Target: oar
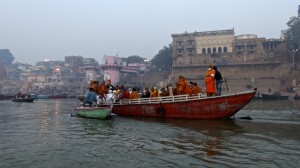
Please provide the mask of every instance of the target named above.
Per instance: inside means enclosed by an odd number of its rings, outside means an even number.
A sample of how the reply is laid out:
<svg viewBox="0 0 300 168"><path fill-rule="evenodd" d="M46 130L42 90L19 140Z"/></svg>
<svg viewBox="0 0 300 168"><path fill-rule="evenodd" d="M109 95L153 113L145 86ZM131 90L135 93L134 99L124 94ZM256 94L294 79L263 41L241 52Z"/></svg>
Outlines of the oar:
<svg viewBox="0 0 300 168"><path fill-rule="evenodd" d="M227 79L225 78L224 77L225 81L224 79L226 86L227 91L229 94L229 87L228 89Z"/></svg>
<svg viewBox="0 0 300 168"><path fill-rule="evenodd" d="M78 100L76 101L71 113L71 117L75 116L73 114L73 113L76 107L77 103Z"/></svg>

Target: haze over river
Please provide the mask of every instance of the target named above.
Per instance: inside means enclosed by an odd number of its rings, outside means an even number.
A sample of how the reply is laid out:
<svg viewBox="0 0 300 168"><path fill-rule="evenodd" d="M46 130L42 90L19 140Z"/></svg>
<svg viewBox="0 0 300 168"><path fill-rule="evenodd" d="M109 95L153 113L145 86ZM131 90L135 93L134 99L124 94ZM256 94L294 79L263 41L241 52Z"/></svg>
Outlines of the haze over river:
<svg viewBox="0 0 300 168"><path fill-rule="evenodd" d="M115 116L108 120L83 119L69 116L76 101L75 99L64 99L60 100L37 100L33 103L15 103L9 100L0 101L0 168L14 167L31 168L49 167L53 168L60 167L161 167L292 167L300 167L300 101L253 101L236 114L235 119L205 121L207 120L151 119L139 118L131 118ZM237 118L250 116L253 120L236 119Z"/></svg>

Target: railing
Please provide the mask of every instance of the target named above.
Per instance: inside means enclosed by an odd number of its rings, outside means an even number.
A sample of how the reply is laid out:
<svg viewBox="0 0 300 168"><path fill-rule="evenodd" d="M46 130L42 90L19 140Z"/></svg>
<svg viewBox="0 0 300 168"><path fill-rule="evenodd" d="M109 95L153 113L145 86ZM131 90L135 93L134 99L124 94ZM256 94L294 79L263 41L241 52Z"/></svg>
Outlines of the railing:
<svg viewBox="0 0 300 168"><path fill-rule="evenodd" d="M158 97L147 98L131 99L122 99L114 102L113 104L117 105L136 104L151 104L164 103L177 102L181 102L193 100L206 99L211 99L223 97L240 95L243 94L247 94L256 92L256 90L251 90L253 91L242 91L244 92L233 93L225 95L208 97L204 94L200 93L196 95L178 95L174 96Z"/></svg>
<svg viewBox="0 0 300 168"><path fill-rule="evenodd" d="M147 98L131 99L122 99L118 101L114 102L114 104L121 104L119 105L126 104L143 104L154 103L154 104L158 103L162 103L179 102L191 100L196 100L206 98L206 96L201 93L198 93L200 94L189 96L191 95L178 95L174 96L158 97Z"/></svg>

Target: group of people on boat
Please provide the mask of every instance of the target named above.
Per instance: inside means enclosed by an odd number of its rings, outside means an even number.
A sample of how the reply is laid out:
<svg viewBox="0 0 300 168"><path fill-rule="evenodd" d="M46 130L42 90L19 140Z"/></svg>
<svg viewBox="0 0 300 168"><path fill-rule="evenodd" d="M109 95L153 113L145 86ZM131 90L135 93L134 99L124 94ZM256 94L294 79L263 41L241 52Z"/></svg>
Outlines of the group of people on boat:
<svg viewBox="0 0 300 168"><path fill-rule="evenodd" d="M175 87L173 88L172 84L168 84L166 87L162 87L159 89L156 87L151 87L150 89L144 88L142 92L136 88L129 88L127 89L123 86L119 87L118 85L114 86L111 84L111 80L103 81L98 85L98 81L91 81L90 83L89 90L86 94L84 101L84 105L88 103L90 107L94 103L98 103L102 100L108 100L117 101L121 99L129 99L148 98L161 97L165 96L182 95L188 94L189 95L197 95L203 92L196 82L190 82L188 83L184 76L180 75ZM221 73L218 71L216 66L209 65L205 77L205 83L206 87L205 92L208 97L221 95L222 86L223 80Z"/></svg>

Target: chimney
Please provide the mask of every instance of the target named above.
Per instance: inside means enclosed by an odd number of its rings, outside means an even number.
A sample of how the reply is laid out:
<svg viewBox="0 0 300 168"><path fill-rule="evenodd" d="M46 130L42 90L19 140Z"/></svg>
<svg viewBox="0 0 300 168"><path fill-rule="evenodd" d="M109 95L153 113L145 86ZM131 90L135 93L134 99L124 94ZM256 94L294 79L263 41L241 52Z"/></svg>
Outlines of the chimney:
<svg viewBox="0 0 300 168"><path fill-rule="evenodd" d="M298 17L300 17L300 4L298 7Z"/></svg>

